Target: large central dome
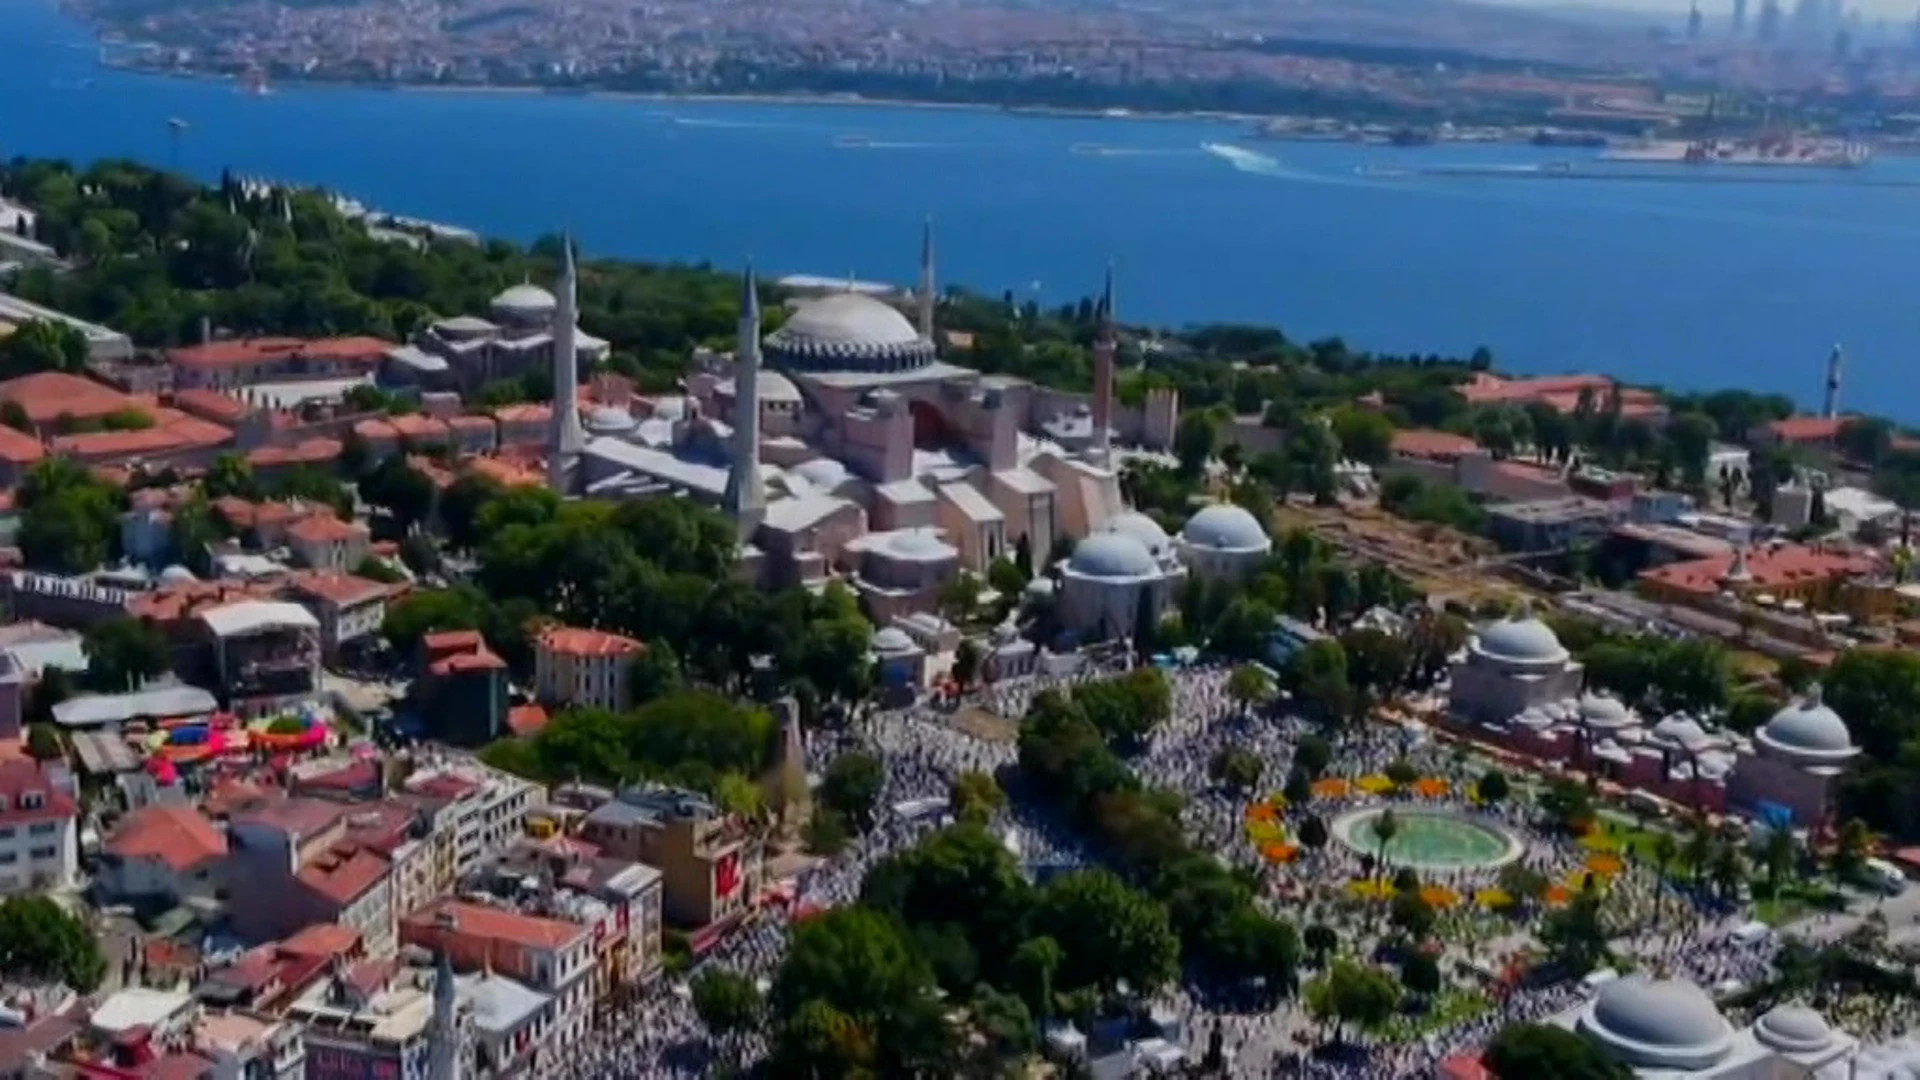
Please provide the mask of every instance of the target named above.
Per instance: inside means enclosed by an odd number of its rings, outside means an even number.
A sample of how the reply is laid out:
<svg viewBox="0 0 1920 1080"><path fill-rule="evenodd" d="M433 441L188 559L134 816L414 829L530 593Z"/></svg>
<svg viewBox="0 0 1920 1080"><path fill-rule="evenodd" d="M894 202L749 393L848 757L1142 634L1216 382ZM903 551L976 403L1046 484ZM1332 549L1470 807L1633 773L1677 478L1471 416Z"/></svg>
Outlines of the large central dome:
<svg viewBox="0 0 1920 1080"><path fill-rule="evenodd" d="M900 310L862 293L846 292L800 303L782 327L767 337L764 347L775 365L817 370L898 371L924 366L934 361L934 344L921 336Z"/></svg>
<svg viewBox="0 0 1920 1080"><path fill-rule="evenodd" d="M1580 1023L1583 1030L1630 1064L1646 1068L1702 1069L1723 1057L1731 1044L1732 1028L1710 999L1695 983L1678 980L1652 980L1640 975L1629 975L1605 984L1587 1008Z"/></svg>

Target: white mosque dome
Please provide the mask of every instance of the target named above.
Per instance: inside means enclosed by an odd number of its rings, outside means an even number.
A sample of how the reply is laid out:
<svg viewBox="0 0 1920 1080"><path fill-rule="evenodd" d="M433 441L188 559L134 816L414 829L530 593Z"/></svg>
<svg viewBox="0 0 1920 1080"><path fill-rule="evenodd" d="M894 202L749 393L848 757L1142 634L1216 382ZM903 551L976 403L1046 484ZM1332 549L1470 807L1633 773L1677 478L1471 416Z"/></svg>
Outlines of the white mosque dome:
<svg viewBox="0 0 1920 1080"><path fill-rule="evenodd" d="M1129 511L1116 515L1107 522L1104 531L1129 536L1137 540L1153 555L1157 558L1169 549L1171 541L1164 529L1151 517L1138 511Z"/></svg>
<svg viewBox="0 0 1920 1080"><path fill-rule="evenodd" d="M159 573L158 578L163 585L174 585L195 582L199 580L193 572L183 565L174 564L166 567Z"/></svg>
<svg viewBox="0 0 1920 1080"><path fill-rule="evenodd" d="M1090 535L1076 545L1067 566L1073 573L1092 578L1125 579L1153 576L1157 571L1156 561L1145 545L1133 536L1117 532L1107 532Z"/></svg>
<svg viewBox="0 0 1920 1080"><path fill-rule="evenodd" d="M906 529L891 534L886 543L886 551L893 557L904 560L932 560L950 557L956 553L954 548L943 541L936 532L925 529Z"/></svg>
<svg viewBox="0 0 1920 1080"><path fill-rule="evenodd" d="M766 338L765 345L770 361L787 366L828 370L894 371L923 366L934 361L934 347L899 310L882 301L858 292L836 293L799 304L784 324Z"/></svg>
<svg viewBox="0 0 1920 1080"><path fill-rule="evenodd" d="M1255 516L1244 508L1233 504L1216 504L1204 508L1192 516L1181 531L1181 538L1195 547L1231 551L1265 550L1271 548L1271 541Z"/></svg>
<svg viewBox="0 0 1920 1080"><path fill-rule="evenodd" d="M1579 701L1580 717L1584 725L1592 728L1613 729L1629 726L1632 722L1632 716L1626 705L1617 698L1610 695L1596 694L1586 694Z"/></svg>
<svg viewBox="0 0 1920 1080"><path fill-rule="evenodd" d="M1699 985L1681 980L1653 980L1641 975L1629 975L1604 984L1582 1018L1582 1028L1616 1055L1633 1065L1655 1068L1700 1069L1718 1060L1730 1049L1733 1029Z"/></svg>
<svg viewBox="0 0 1920 1080"><path fill-rule="evenodd" d="M588 430L596 434L617 434L632 430L639 423L628 411L612 406L600 406L591 410L586 421Z"/></svg>
<svg viewBox="0 0 1920 1080"><path fill-rule="evenodd" d="M798 404L801 399L800 392L792 381L778 372L762 368L756 378L757 396L760 404ZM717 385L715 391L718 395L731 398L735 395L735 380L729 379Z"/></svg>
<svg viewBox="0 0 1920 1080"><path fill-rule="evenodd" d="M554 295L545 288L529 283L523 283L511 286L495 296L490 306L496 311L527 318L551 315L557 307L557 301Z"/></svg>
<svg viewBox="0 0 1920 1080"><path fill-rule="evenodd" d="M1809 1053L1824 1049L1833 1039L1832 1029L1821 1015L1811 1008L1799 1003L1783 1003L1764 1014L1755 1025L1754 1032L1763 1043L1788 1053Z"/></svg>
<svg viewBox="0 0 1920 1080"><path fill-rule="evenodd" d="M851 474L845 465L837 459L825 457L818 457L795 466L791 471L819 489L830 492L849 479Z"/></svg>
<svg viewBox="0 0 1920 1080"><path fill-rule="evenodd" d="M1551 628L1539 619L1524 614L1491 622L1479 631L1478 644L1480 651L1497 659L1531 663L1563 662L1569 655Z"/></svg>
<svg viewBox="0 0 1920 1080"><path fill-rule="evenodd" d="M1774 715L1761 729L1759 734L1765 741L1790 752L1821 755L1839 755L1852 753L1854 749L1849 731L1844 721L1834 710L1823 703L1817 685L1805 698L1791 702Z"/></svg>
<svg viewBox="0 0 1920 1080"><path fill-rule="evenodd" d="M898 627L888 626L876 632L872 640L873 649L877 652L883 654L910 652L916 647L911 637Z"/></svg>

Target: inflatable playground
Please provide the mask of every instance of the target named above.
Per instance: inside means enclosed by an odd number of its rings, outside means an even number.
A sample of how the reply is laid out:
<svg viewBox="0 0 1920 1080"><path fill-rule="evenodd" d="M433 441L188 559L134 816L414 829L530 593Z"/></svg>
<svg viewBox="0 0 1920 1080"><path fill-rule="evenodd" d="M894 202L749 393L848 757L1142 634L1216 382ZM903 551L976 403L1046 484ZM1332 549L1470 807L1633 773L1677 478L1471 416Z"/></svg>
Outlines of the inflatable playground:
<svg viewBox="0 0 1920 1080"><path fill-rule="evenodd" d="M231 713L215 713L203 720L163 721L145 737L149 760L160 760L177 767L198 764L218 758L256 753L279 754L314 750L326 745L329 729L326 715L317 707L309 706L295 713L257 720L243 726Z"/></svg>

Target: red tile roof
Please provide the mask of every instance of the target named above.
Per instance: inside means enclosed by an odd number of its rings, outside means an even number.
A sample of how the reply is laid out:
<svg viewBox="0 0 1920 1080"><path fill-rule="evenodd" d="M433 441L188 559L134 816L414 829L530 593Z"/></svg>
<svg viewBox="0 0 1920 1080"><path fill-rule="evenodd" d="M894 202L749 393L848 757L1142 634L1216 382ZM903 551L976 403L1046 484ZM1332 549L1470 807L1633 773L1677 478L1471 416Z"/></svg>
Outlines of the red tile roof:
<svg viewBox="0 0 1920 1080"><path fill-rule="evenodd" d="M578 657L593 657L631 655L644 651L644 644L632 638L602 630L556 626L541 632L537 642L538 648L549 652Z"/></svg>
<svg viewBox="0 0 1920 1080"><path fill-rule="evenodd" d="M1443 460L1457 458L1478 452L1481 448L1475 440L1469 437L1439 430L1407 430L1394 433L1391 446L1392 453L1405 457L1425 458Z"/></svg>
<svg viewBox="0 0 1920 1080"><path fill-rule="evenodd" d="M19 465L31 464L45 458L46 452L39 440L28 434L0 425L0 460Z"/></svg>
<svg viewBox="0 0 1920 1080"><path fill-rule="evenodd" d="M390 865L387 858L368 848L352 845L340 845L315 858L296 875L300 881L329 901L343 906L360 897L387 875Z"/></svg>
<svg viewBox="0 0 1920 1080"><path fill-rule="evenodd" d="M451 630L429 633L423 636L422 642L429 654L437 655L441 653L485 649L485 643L481 634L474 630Z"/></svg>
<svg viewBox="0 0 1920 1080"><path fill-rule="evenodd" d="M167 355L169 363L175 366L200 369L212 369L252 364L268 360L286 358L297 354L305 343L304 339L288 337L260 337L220 341L170 350Z"/></svg>
<svg viewBox="0 0 1920 1080"><path fill-rule="evenodd" d="M316 543L343 542L368 536L364 525L342 521L328 513L314 515L291 525L287 530L288 536L304 543Z"/></svg>
<svg viewBox="0 0 1920 1080"><path fill-rule="evenodd" d="M36 425L51 424L64 414L78 419L96 419L140 404L136 399L117 390L87 378L59 372L41 372L0 382L0 401L18 403L25 411L30 421Z"/></svg>
<svg viewBox="0 0 1920 1080"><path fill-rule="evenodd" d="M1797 416L1771 422L1765 426L1769 433L1778 441L1790 443L1832 441L1850 418L1836 417Z"/></svg>
<svg viewBox="0 0 1920 1080"><path fill-rule="evenodd" d="M348 607L386 597L394 589L391 585L352 574L312 572L293 576L289 587L297 593L326 601L340 607Z"/></svg>
<svg viewBox="0 0 1920 1080"><path fill-rule="evenodd" d="M231 424L246 416L251 408L245 403L229 395L212 390L195 388L177 391L172 394L172 405L182 411L216 422Z"/></svg>
<svg viewBox="0 0 1920 1080"><path fill-rule="evenodd" d="M225 835L194 807L157 804L134 811L123 820L106 845L107 853L124 858L157 858L176 872L188 870L207 861L223 857L228 851Z"/></svg>
<svg viewBox="0 0 1920 1080"><path fill-rule="evenodd" d="M418 414L407 414L393 417L390 421L391 426L399 436L414 440L445 440L451 431L445 421Z"/></svg>
<svg viewBox="0 0 1920 1080"><path fill-rule="evenodd" d="M508 943L536 949L557 950L576 941L589 931L583 925L455 900L443 899L404 919L403 926ZM451 927L444 926L447 916L451 916Z"/></svg>
<svg viewBox="0 0 1920 1080"><path fill-rule="evenodd" d="M331 956L352 953L360 943L361 935L356 929L336 923L317 923L304 928L280 943L279 948L281 952L299 956Z"/></svg>
<svg viewBox="0 0 1920 1080"><path fill-rule="evenodd" d="M257 468L273 467L283 465L318 465L330 463L337 460L344 450L341 441L331 438L319 437L302 441L292 446L273 446L257 448L248 454L248 462Z"/></svg>
<svg viewBox="0 0 1920 1080"><path fill-rule="evenodd" d="M0 826L75 818L78 807L71 796L54 788L39 764L27 758L0 762L0 796L5 797L0 813ZM22 805L31 801L35 805Z"/></svg>
<svg viewBox="0 0 1920 1080"><path fill-rule="evenodd" d="M1777 589L1808 581L1861 576L1874 572L1878 565L1871 556L1797 545L1757 548L1747 553L1746 561L1752 588ZM1734 561L1735 553L1730 552L1701 558L1669 564L1644 571L1640 575L1641 580L1688 592L1709 595L1718 592Z"/></svg>
<svg viewBox="0 0 1920 1080"><path fill-rule="evenodd" d="M331 828L348 812L348 808L338 804L318 799L300 798L286 798L253 808L234 817L235 824L264 826L292 834L303 840L316 836Z"/></svg>
<svg viewBox="0 0 1920 1080"><path fill-rule="evenodd" d="M355 435L368 442L392 441L398 438L398 431L388 419L375 417L362 420L355 423L352 429Z"/></svg>

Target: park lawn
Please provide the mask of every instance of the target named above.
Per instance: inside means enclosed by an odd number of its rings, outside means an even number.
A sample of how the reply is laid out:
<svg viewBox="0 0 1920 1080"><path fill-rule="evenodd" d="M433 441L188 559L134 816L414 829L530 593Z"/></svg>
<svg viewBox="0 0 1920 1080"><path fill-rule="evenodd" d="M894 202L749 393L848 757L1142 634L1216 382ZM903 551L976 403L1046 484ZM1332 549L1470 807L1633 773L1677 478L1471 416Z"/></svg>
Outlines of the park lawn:
<svg viewBox="0 0 1920 1080"><path fill-rule="evenodd" d="M1845 906L1845 896L1833 888L1817 882L1793 881L1784 883L1777 897L1757 897L1753 905L1753 918L1770 926L1778 927L1818 912L1843 910Z"/></svg>
<svg viewBox="0 0 1920 1080"><path fill-rule="evenodd" d="M1401 1043L1418 1039L1435 1030L1465 1022L1492 1010L1494 1002L1486 995L1478 991L1456 988L1441 990L1426 1011L1416 1016L1399 1015L1393 1018L1380 1033L1379 1038L1385 1043Z"/></svg>

